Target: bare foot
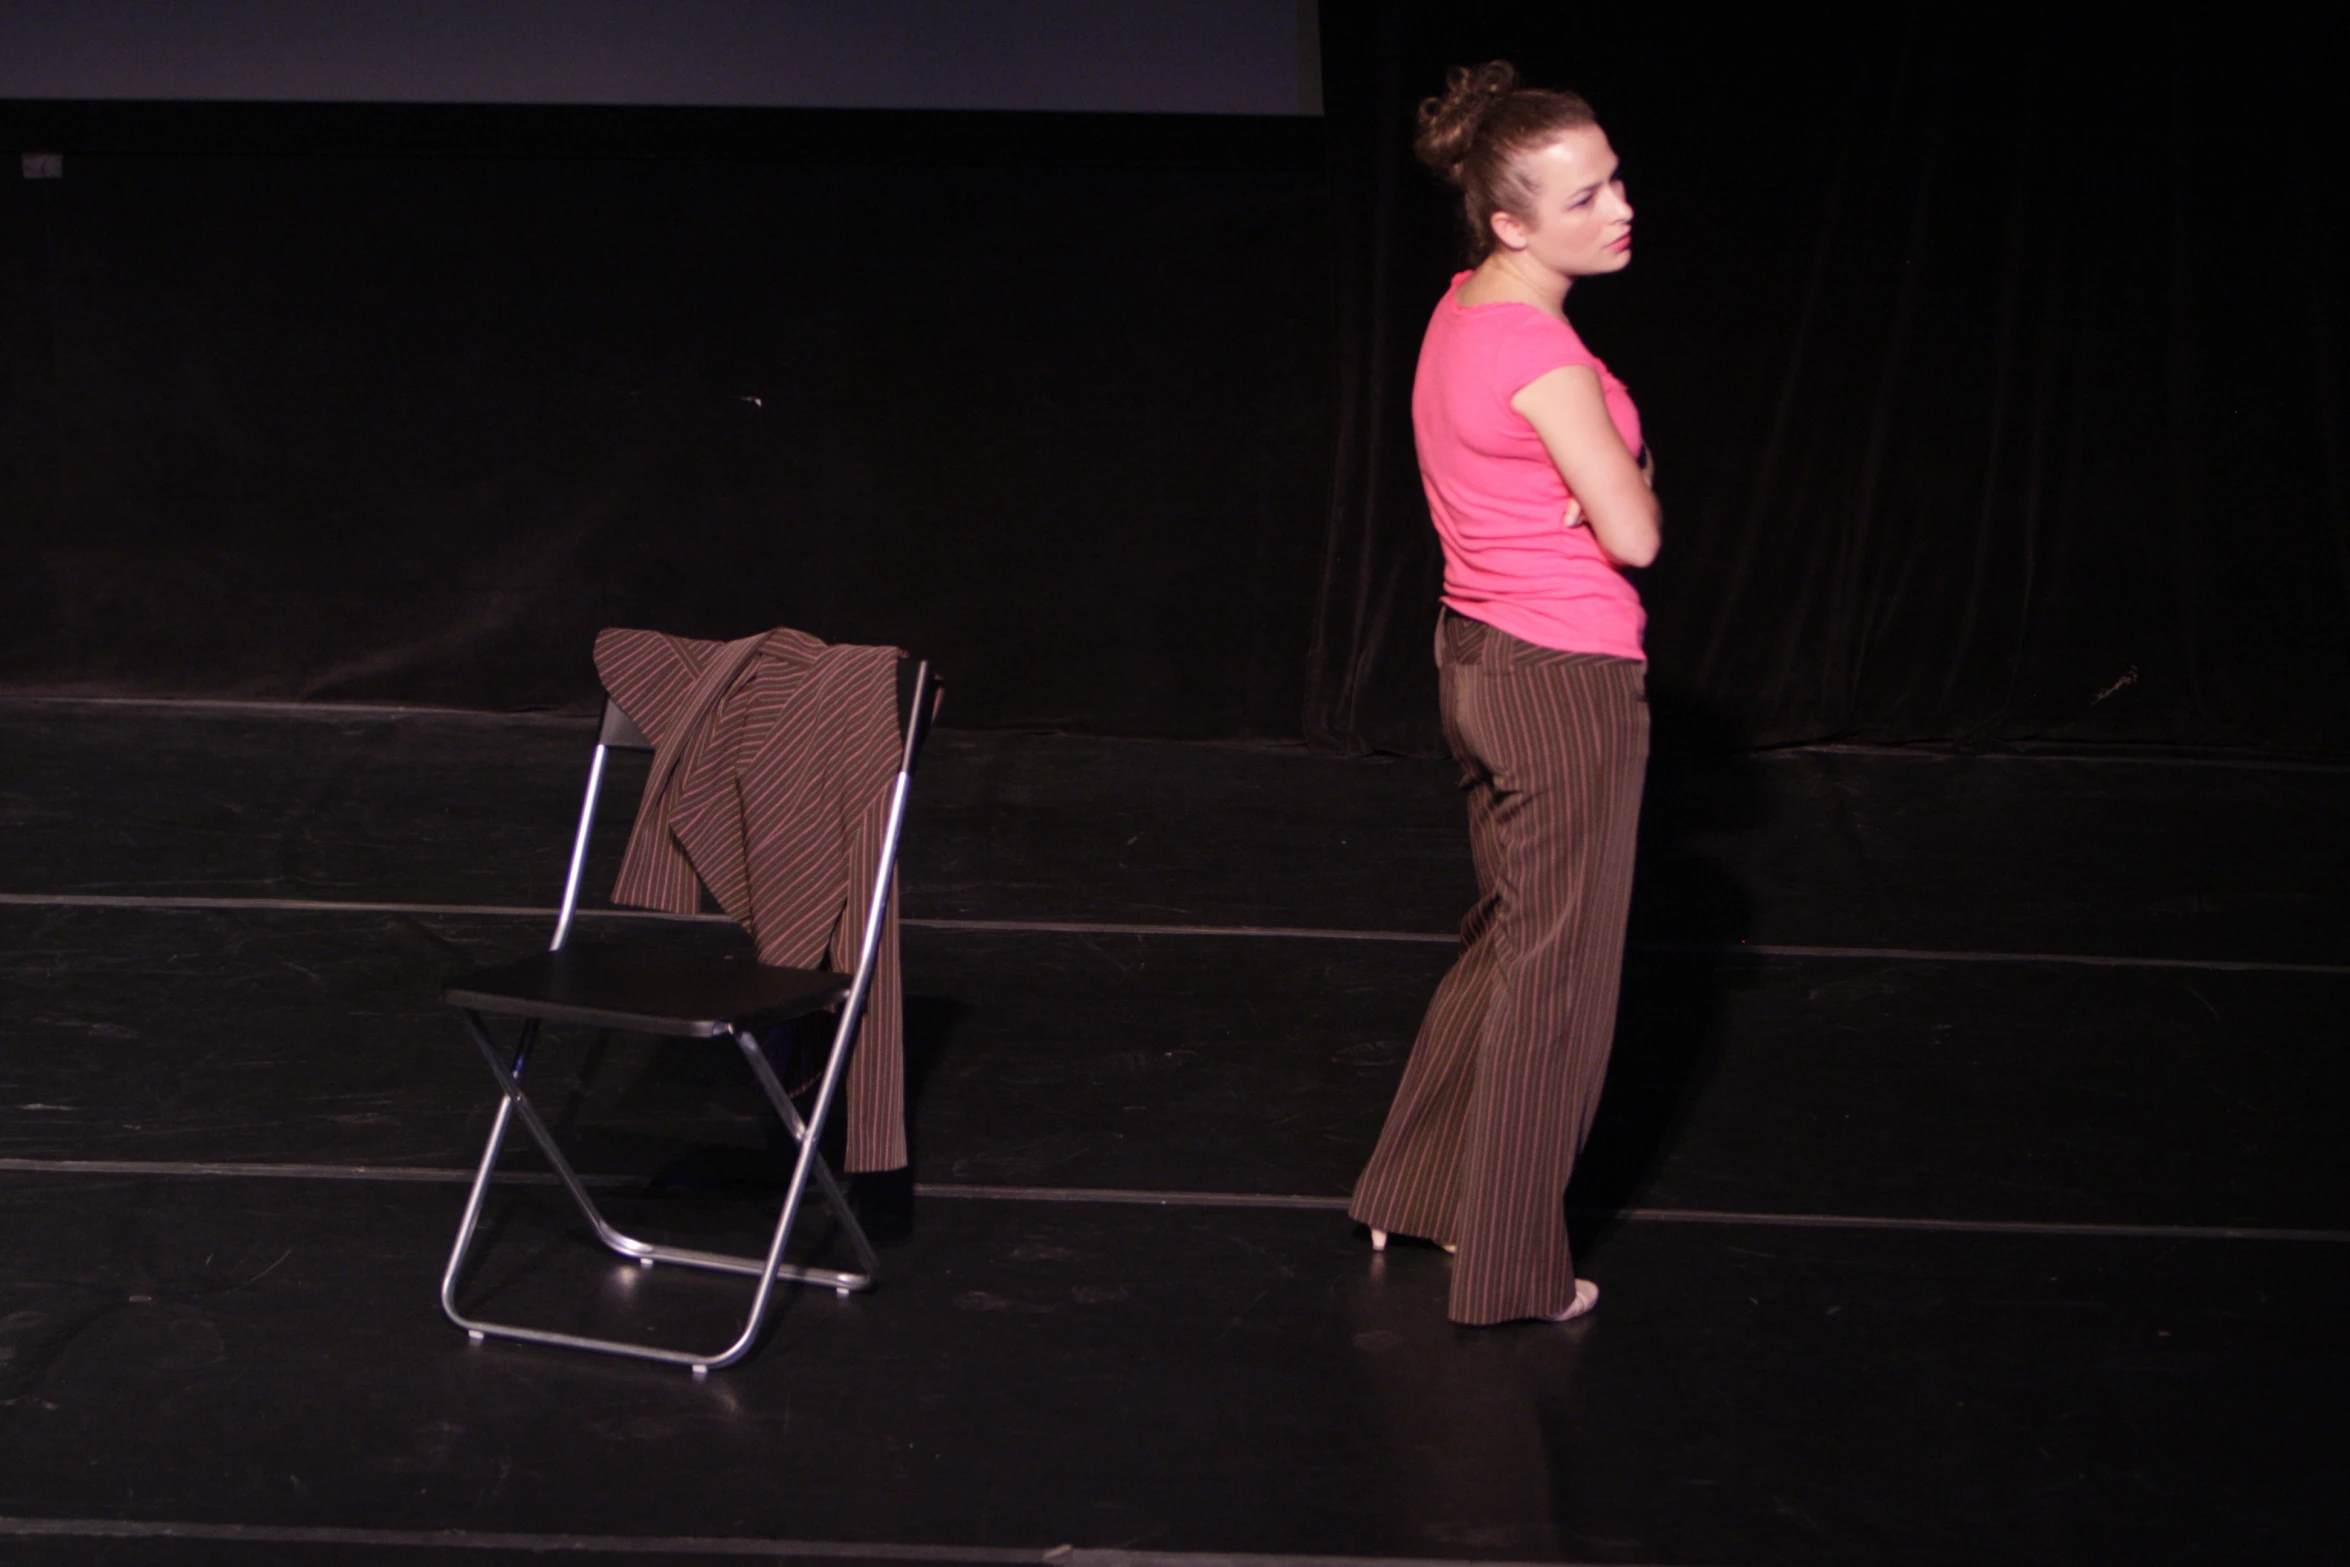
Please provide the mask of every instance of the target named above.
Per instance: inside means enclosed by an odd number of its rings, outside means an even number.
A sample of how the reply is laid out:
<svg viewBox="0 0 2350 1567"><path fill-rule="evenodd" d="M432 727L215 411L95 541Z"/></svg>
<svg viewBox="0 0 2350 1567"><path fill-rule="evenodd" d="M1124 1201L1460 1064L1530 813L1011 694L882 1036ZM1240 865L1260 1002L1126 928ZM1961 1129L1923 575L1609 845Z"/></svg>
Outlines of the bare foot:
<svg viewBox="0 0 2350 1567"><path fill-rule="evenodd" d="M1554 1322L1571 1321L1586 1315L1595 1308L1599 1295L1599 1289L1595 1282L1587 1278L1577 1278L1574 1298L1571 1304L1558 1313L1548 1315L1543 1319Z"/></svg>

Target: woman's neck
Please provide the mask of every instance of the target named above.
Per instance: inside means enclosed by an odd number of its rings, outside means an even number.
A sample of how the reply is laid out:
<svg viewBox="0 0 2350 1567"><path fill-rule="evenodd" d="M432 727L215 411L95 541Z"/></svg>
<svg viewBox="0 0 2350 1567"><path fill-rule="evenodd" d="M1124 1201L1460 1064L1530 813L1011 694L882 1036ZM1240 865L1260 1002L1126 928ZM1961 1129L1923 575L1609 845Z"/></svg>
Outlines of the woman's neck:
<svg viewBox="0 0 2350 1567"><path fill-rule="evenodd" d="M1564 320L1564 300L1573 280L1511 250L1498 248L1482 261L1462 288L1464 302L1478 304L1514 301L1528 304Z"/></svg>

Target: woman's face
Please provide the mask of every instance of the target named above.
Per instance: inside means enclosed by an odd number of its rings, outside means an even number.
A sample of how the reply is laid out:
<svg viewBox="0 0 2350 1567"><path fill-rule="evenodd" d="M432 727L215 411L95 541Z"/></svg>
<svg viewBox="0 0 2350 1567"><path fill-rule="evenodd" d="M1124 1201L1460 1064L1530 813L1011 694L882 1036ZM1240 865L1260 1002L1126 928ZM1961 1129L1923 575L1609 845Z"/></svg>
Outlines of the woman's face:
<svg viewBox="0 0 2350 1567"><path fill-rule="evenodd" d="M1618 160L1601 128L1592 125L1575 128L1538 150L1521 155L1518 168L1536 193L1527 217L1497 212L1493 221L1500 243L1569 278L1619 271L1630 262L1632 210L1618 174Z"/></svg>

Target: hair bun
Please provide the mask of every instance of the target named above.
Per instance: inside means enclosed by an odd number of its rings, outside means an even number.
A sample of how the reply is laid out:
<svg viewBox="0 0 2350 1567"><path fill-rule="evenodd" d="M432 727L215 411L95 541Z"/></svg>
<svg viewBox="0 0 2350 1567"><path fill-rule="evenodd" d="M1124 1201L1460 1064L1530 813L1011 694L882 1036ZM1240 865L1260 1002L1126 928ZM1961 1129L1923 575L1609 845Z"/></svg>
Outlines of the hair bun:
<svg viewBox="0 0 2350 1567"><path fill-rule="evenodd" d="M1456 185L1461 184L1459 169L1471 152L1483 122L1496 105L1518 87L1519 77L1513 65L1505 60L1496 60L1474 67L1456 67L1448 73L1445 93L1422 101L1417 111L1418 131L1413 148L1418 158Z"/></svg>

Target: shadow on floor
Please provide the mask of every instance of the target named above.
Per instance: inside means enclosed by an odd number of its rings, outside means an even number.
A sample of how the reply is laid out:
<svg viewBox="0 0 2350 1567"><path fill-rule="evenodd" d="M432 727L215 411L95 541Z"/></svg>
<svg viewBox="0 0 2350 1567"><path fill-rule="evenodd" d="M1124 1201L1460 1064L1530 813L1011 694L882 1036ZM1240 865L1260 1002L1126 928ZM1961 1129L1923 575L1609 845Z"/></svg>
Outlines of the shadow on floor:
<svg viewBox="0 0 2350 1567"><path fill-rule="evenodd" d="M1669 1153L1689 1107L1701 1098L1720 1051L1727 993L1746 973L1702 951L1747 940L1754 920L1755 897L1711 846L1763 825L1764 794L1743 736L1725 712L1693 697L1660 692L1651 695L1651 759L1644 797L1627 961L1607 1084L1568 1195L1577 1252L1584 1253L1637 1201L1651 1174Z"/></svg>

